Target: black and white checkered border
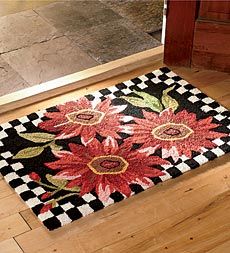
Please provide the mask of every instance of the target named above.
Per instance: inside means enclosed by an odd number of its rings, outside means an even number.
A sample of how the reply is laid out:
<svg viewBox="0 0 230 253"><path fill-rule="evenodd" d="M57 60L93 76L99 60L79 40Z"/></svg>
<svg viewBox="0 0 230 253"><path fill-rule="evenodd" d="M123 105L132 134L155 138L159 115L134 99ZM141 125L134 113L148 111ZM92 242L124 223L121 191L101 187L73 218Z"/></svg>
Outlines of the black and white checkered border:
<svg viewBox="0 0 230 253"><path fill-rule="evenodd" d="M33 181L25 173L22 177L23 165L19 162L12 163L7 161L14 155L9 151L0 154L0 170L6 180L15 190L44 224L49 229L54 229L69 223L83 216L87 215L126 198L124 195L116 192L111 194L107 202L103 202L98 199L91 193L86 194L79 200L77 204L70 201L66 202L60 201L56 207L43 214L39 214L39 210L45 204L40 199L41 195L46 192L42 187ZM199 107L202 111L212 113L213 117L221 124L224 124L230 130L230 114L228 110L201 92L201 91L182 79L173 72L166 68L162 68L152 72L96 92L86 95L91 101L98 100L108 97L112 99L132 93L133 88L137 87L142 90L152 85L163 82L168 85L176 85L175 91ZM203 153L197 155L191 159L183 155L179 164L175 165L167 165L163 166L165 175L153 179L154 184L176 177L211 160L221 156L230 151L230 140L225 138L212 140L217 146L210 150L204 148ZM20 118L0 125L0 147L3 146L2 140L9 137L8 133L8 129L14 128L18 132L25 132L32 124L37 127L45 113L48 110L42 110ZM142 191L150 187L136 184L132 191L132 195Z"/></svg>
<svg viewBox="0 0 230 253"><path fill-rule="evenodd" d="M112 99L132 93L135 86L142 90L146 89L150 85L158 84L163 82L165 84L169 86L176 85L175 91L194 104L196 104L202 111L206 113L208 112L212 112L212 114L217 120L221 120L224 116L220 114L224 113L229 111L227 109L211 98L206 95L200 90L196 88L186 81L184 80L175 73L167 68L161 68L145 75L142 75L138 77L121 83L117 85L106 88L88 95L89 98L94 99L92 98L101 99L107 97Z"/></svg>
<svg viewBox="0 0 230 253"><path fill-rule="evenodd" d="M162 165L162 167L166 170L162 171L166 174L164 176L160 176L161 180L163 181L180 176L182 174L192 169L195 169L208 162L229 152L230 150L230 140L228 141L224 141L219 138L211 141L217 145L215 148L209 150L205 148L202 149L203 153L199 153L199 154L191 158L189 158L183 155L179 158L181 158L181 162L179 164L175 165Z"/></svg>

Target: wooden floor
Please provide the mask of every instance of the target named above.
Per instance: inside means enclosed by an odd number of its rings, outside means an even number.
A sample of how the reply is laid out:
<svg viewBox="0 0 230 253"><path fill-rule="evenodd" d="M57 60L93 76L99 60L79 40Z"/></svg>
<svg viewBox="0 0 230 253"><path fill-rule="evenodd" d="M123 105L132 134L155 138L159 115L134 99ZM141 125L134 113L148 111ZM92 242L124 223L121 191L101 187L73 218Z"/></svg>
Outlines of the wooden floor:
<svg viewBox="0 0 230 253"><path fill-rule="evenodd" d="M162 253L230 253L230 162L229 156L225 155L193 171L189 172L178 178L161 184L120 203L116 204L55 231L49 232L43 227L32 213L1 177L0 182L0 253L19 253L23 252L32 253L36 252L49 253L53 252L66 253L108 253L115 252L142 253L147 252ZM200 71L174 67L174 71L226 107L230 108L230 79L229 74L211 71ZM0 121L4 122L31 112L90 92L153 70L152 66L137 70L132 72L68 94L0 115Z"/></svg>

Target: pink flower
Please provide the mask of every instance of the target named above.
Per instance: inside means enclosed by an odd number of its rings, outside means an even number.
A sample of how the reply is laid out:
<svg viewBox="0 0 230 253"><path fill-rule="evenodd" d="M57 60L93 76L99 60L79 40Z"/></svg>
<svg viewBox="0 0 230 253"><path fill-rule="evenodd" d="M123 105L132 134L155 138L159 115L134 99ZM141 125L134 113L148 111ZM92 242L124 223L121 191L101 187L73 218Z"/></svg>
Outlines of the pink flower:
<svg viewBox="0 0 230 253"><path fill-rule="evenodd" d="M54 170L61 170L56 174L55 178L69 180L67 187L71 188L77 186L81 187L81 196L93 190L95 190L100 200L106 201L112 192L117 191L129 197L131 194L130 184L135 183L150 187L154 183L149 179L154 177L163 176L165 173L154 166L157 165L167 164L168 162L157 156L150 156L145 153L141 153L137 150L132 150L130 145L123 144L118 147L116 140L110 137L109 137L101 143L96 139L95 139L85 146L71 143L69 144L70 152L62 151L56 153L58 160L54 162L46 163L46 166Z"/></svg>
<svg viewBox="0 0 230 253"><path fill-rule="evenodd" d="M65 139L80 135L83 143L87 143L95 137L97 133L104 137L109 136L116 138L120 138L117 132L120 132L120 121L124 119L124 115L118 114L125 109L126 105L115 106L111 105L111 100L107 99L101 102L90 102L87 98L83 97L79 99L80 100L64 103L66 104L57 106L59 112L49 112L44 115L50 119L39 124L39 128L43 129L47 131L57 133L56 139Z"/></svg>
<svg viewBox="0 0 230 253"><path fill-rule="evenodd" d="M166 109L159 114L150 112L143 111L144 119L134 118L135 124L128 124L123 127L129 127L132 132L132 136L126 139L125 142L130 144L134 143L143 144L141 148L143 149L158 148L162 148L162 157L165 158L172 156L176 162L180 156L184 155L191 158L192 154L192 151L202 152L202 148L212 148L217 145L211 140L227 136L226 134L214 129L220 125L218 124L212 123L213 118L210 116L203 119L197 119L195 114L184 110L175 114L171 109Z"/></svg>

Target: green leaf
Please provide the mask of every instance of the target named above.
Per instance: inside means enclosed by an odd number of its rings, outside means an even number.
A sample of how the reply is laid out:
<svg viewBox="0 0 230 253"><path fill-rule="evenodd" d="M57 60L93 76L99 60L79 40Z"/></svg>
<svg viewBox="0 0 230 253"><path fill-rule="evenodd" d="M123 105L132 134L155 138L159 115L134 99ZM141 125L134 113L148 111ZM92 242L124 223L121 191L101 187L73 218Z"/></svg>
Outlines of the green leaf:
<svg viewBox="0 0 230 253"><path fill-rule="evenodd" d="M63 147L58 145L54 143L53 142L50 146L51 150L58 151L62 150Z"/></svg>
<svg viewBox="0 0 230 253"><path fill-rule="evenodd" d="M148 107L154 111L159 112L161 112L163 109L163 107L159 99L154 96L151 95L147 93L143 92L134 91L134 93L143 98L145 102L145 107Z"/></svg>
<svg viewBox="0 0 230 253"><path fill-rule="evenodd" d="M175 86L171 86L173 87L170 87L163 91L163 95L161 99L162 100L162 104L163 104L165 108L170 108L174 111L178 108L179 104L178 103L175 99L168 95L168 92L174 89Z"/></svg>
<svg viewBox="0 0 230 253"><path fill-rule="evenodd" d="M37 143L43 143L51 141L55 138L55 135L47 133L37 132L35 133L19 133L19 136L30 141Z"/></svg>
<svg viewBox="0 0 230 253"><path fill-rule="evenodd" d="M18 152L13 158L14 159L18 159L29 158L34 157L39 155L43 152L44 148L42 147L28 147L30 148L26 148Z"/></svg>
<svg viewBox="0 0 230 253"><path fill-rule="evenodd" d="M146 107L146 104L144 100L136 97L130 97L122 96L124 97L120 97L122 98L128 102L135 106L142 107Z"/></svg>
<svg viewBox="0 0 230 253"><path fill-rule="evenodd" d="M147 93L143 92L134 91L134 93L141 97L142 97L142 99L137 97L124 97L126 96L120 97L124 99L135 106L142 107L147 107L153 110L153 111L160 112L163 110L163 107L159 99Z"/></svg>
<svg viewBox="0 0 230 253"><path fill-rule="evenodd" d="M174 86L172 86L164 90L163 91L163 95L169 94L167 93L171 91L175 88L175 84Z"/></svg>
<svg viewBox="0 0 230 253"><path fill-rule="evenodd" d="M65 179L57 179L53 178L53 176L49 174L47 174L46 177L49 182L54 185L58 187L59 188L64 188L64 187L67 183L68 181Z"/></svg>

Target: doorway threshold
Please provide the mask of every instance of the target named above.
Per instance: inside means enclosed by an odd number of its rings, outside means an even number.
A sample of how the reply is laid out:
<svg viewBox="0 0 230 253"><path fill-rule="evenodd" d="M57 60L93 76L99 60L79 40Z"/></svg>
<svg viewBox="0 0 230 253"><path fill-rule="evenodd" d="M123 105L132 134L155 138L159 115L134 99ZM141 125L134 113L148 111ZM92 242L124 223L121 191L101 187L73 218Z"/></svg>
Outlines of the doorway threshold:
<svg viewBox="0 0 230 253"><path fill-rule="evenodd" d="M105 64L94 67L78 72L61 77L50 81L27 88L5 95L0 97L0 114L9 111L22 107L53 97L84 87L97 83L116 76L130 72L139 68L145 67L149 65L154 65L158 63L163 61L164 45L128 56Z"/></svg>

